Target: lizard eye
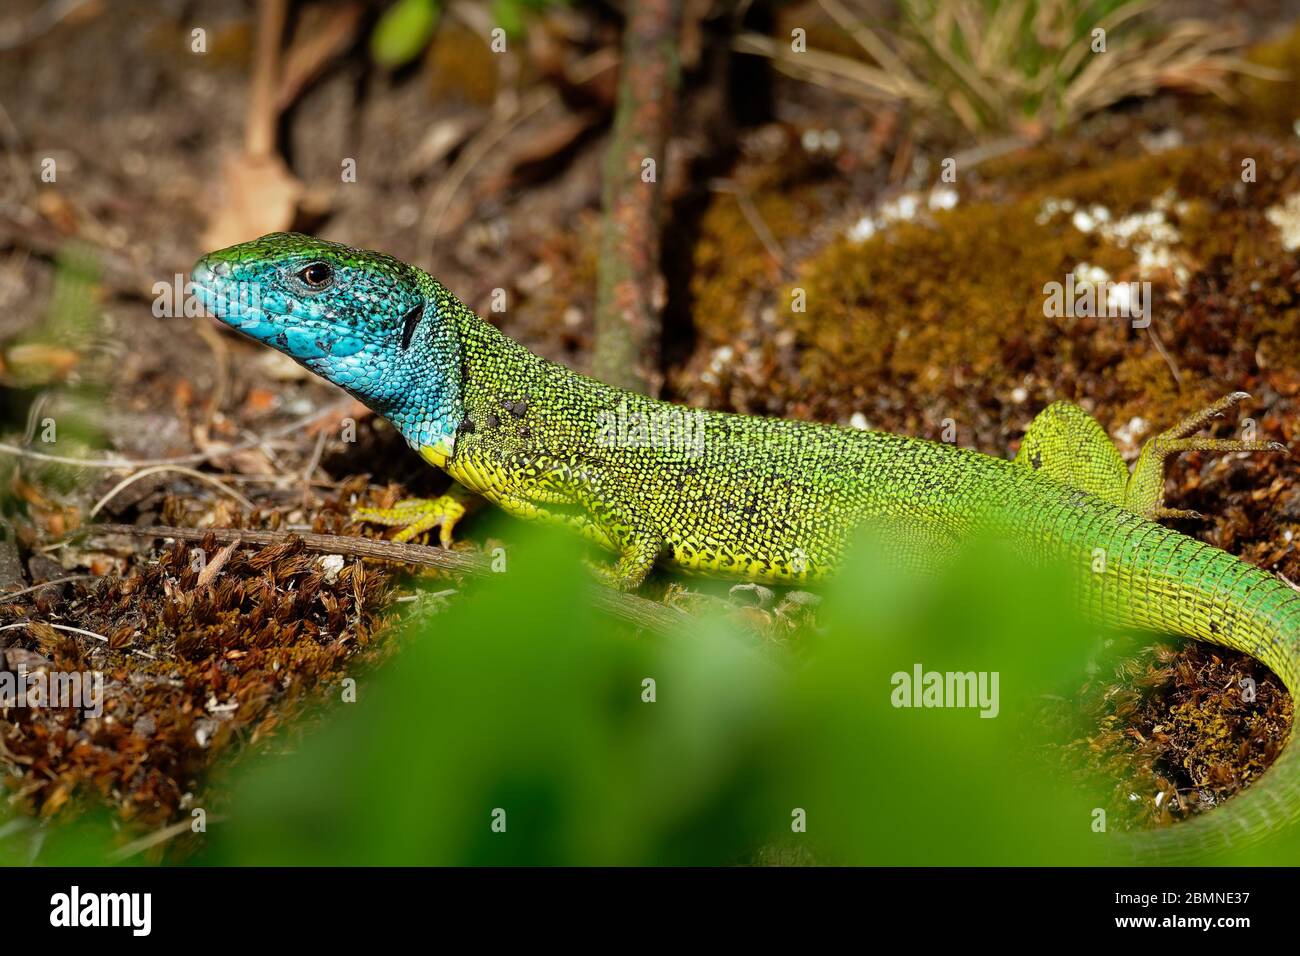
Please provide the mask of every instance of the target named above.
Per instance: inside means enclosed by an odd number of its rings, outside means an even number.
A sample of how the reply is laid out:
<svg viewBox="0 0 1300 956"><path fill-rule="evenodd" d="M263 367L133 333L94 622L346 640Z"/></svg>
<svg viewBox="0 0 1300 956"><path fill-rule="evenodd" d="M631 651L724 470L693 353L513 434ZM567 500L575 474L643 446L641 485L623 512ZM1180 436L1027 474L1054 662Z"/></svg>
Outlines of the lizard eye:
<svg viewBox="0 0 1300 956"><path fill-rule="evenodd" d="M297 275L307 286L315 290L320 290L329 285L333 277L333 271L328 264L321 262L314 262L300 270Z"/></svg>

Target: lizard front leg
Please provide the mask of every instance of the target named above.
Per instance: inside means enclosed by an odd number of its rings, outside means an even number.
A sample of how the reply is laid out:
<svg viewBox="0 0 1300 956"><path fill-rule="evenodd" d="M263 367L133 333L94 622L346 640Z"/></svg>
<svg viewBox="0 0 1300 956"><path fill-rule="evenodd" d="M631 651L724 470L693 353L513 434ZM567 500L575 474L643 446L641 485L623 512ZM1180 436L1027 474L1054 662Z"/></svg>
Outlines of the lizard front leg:
<svg viewBox="0 0 1300 956"><path fill-rule="evenodd" d="M643 518L631 497L623 491L620 484L605 477L596 466L586 462L554 462L539 475L531 491L537 500L579 506L586 513L581 517L620 556L613 566L594 566L594 572L606 583L621 590L633 590L643 583L663 551L665 542ZM595 541L596 535L588 534Z"/></svg>
<svg viewBox="0 0 1300 956"><path fill-rule="evenodd" d="M411 498L400 501L391 508L355 508L351 514L352 520L402 528L393 540L399 542L410 541L418 535L435 527L439 527L439 539L442 547L450 547L455 526L477 499L470 493L454 483L447 493L434 499Z"/></svg>
<svg viewBox="0 0 1300 956"><path fill-rule="evenodd" d="M481 448L452 462L451 474L510 513L529 520L543 520L573 528L587 540L620 555L613 567L596 566L592 569L606 584L624 590L633 590L643 582L663 550L664 541L651 527L618 483L605 477L595 464L582 460L568 461L527 453L509 453Z"/></svg>

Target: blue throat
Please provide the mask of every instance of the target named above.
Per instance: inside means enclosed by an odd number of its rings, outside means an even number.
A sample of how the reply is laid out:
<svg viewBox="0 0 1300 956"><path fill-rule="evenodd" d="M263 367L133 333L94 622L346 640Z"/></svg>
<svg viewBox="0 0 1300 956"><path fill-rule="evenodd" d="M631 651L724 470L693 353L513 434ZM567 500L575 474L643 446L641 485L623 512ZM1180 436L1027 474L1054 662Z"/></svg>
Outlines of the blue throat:
<svg viewBox="0 0 1300 956"><path fill-rule="evenodd" d="M458 428L464 417L461 383L461 347L453 327L428 304L403 332L402 341L367 342L351 356L327 355L305 359L305 366L333 381L392 423L413 448L443 447L449 455Z"/></svg>

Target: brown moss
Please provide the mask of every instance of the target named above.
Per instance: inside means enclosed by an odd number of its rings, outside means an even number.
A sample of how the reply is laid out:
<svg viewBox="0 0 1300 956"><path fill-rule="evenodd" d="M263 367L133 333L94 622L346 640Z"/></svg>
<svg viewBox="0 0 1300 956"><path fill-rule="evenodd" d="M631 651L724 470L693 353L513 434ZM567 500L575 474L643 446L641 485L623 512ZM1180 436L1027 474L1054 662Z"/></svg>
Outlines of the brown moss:
<svg viewBox="0 0 1300 956"><path fill-rule="evenodd" d="M1217 806L1257 780L1280 753L1291 726L1293 704L1278 680L1266 668L1245 655L1189 641L1180 647L1155 643L1117 661L1109 672L1081 686L1076 702L1055 733L1073 724L1079 736L1058 750L1068 765L1083 766L1083 778L1108 791L1109 824L1124 829L1171 823ZM1245 681L1254 682L1254 699L1242 692Z"/></svg>
<svg viewBox="0 0 1300 956"><path fill-rule="evenodd" d="M1027 200L1008 206L977 204L935 215L933 223L905 223L889 228L861 245L843 238L806 265L797 287L806 288L808 311L780 316L796 331L803 352L802 373L823 397L816 404L818 416L844 420L855 408L856 392L863 387L907 387L935 397L973 380L1017 383L1034 371L1043 382L1065 381L1099 371L1121 359L1133 338L1125 324L1114 320L1044 316L1044 283L1061 281L1082 262L1097 266L1117 278L1130 268L1133 254L1070 227L1067 216L1039 223L1039 201Z"/></svg>
<svg viewBox="0 0 1300 956"><path fill-rule="evenodd" d="M100 671L105 675L104 715L93 719L69 709L19 708L6 711L0 724L5 782L12 806L38 816L68 819L107 803L128 826L123 838L170 823L188 806L219 809L226 793L219 781L232 756L278 737L281 729L338 695L344 677L355 677L395 651L395 642L375 639L398 619L392 612L393 572L351 559L335 574L327 573L316 555L292 540L275 548L234 550L212 583L202 583L193 545L178 543L139 564L132 574L47 589L0 605L0 622L43 621L0 635L0 661L67 672ZM335 533L347 528L351 497L384 501L387 492L353 479L315 513L315 530ZM72 625L108 636L107 644L57 631L43 623ZM198 548L209 562L221 551L211 539ZM189 513L189 506L171 498L163 514ZM255 527L276 525L253 517ZM299 721L295 733L309 729Z"/></svg>
<svg viewBox="0 0 1300 956"><path fill-rule="evenodd" d="M1063 279L1079 262L1101 267L1116 280L1139 279L1134 253L1103 238L1100 232L1080 233L1063 213L1043 222L1039 212L1048 198L1107 207L1113 219L1147 210L1164 194L1184 201L1166 213L1183 238L1174 249L1192 272L1192 287L1180 291L1170 282L1154 284L1156 331L1195 400L1204 379L1243 381L1253 374L1254 346L1262 336L1295 336L1296 271L1263 210L1300 186L1300 177L1290 171L1296 154L1256 140L1174 150L1067 175L1006 204L974 203L887 228L860 244L843 237L806 262L796 283L777 297L777 325L794 330L803 358L799 370L817 396L809 401L816 416L842 420L861 405L863 391L906 387L913 396L941 398L973 382L999 383L1003 396L1024 379L1041 386L1045 397L1083 397L1073 383L1088 381L1088 398L1115 403L1121 416L1148 415L1177 403L1183 390L1150 336L1121 320L1044 317L1044 282ZM1249 154L1268 160L1256 184L1240 183L1240 158ZM795 287L807 290L807 312L794 312L784 305Z"/></svg>

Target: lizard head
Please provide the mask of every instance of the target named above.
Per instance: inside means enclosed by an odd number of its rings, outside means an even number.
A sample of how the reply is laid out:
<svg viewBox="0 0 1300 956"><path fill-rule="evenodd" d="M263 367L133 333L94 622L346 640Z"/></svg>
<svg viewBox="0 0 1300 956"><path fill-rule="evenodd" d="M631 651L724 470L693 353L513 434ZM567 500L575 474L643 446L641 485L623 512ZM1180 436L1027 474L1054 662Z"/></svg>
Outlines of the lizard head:
<svg viewBox="0 0 1300 956"><path fill-rule="evenodd" d="M424 447L451 441L462 414L460 395L460 345L449 310L462 307L426 273L389 256L293 233L276 233L208 254L198 261L190 274L193 290L206 309L231 328L284 353L361 400L394 423L413 446Z"/></svg>

